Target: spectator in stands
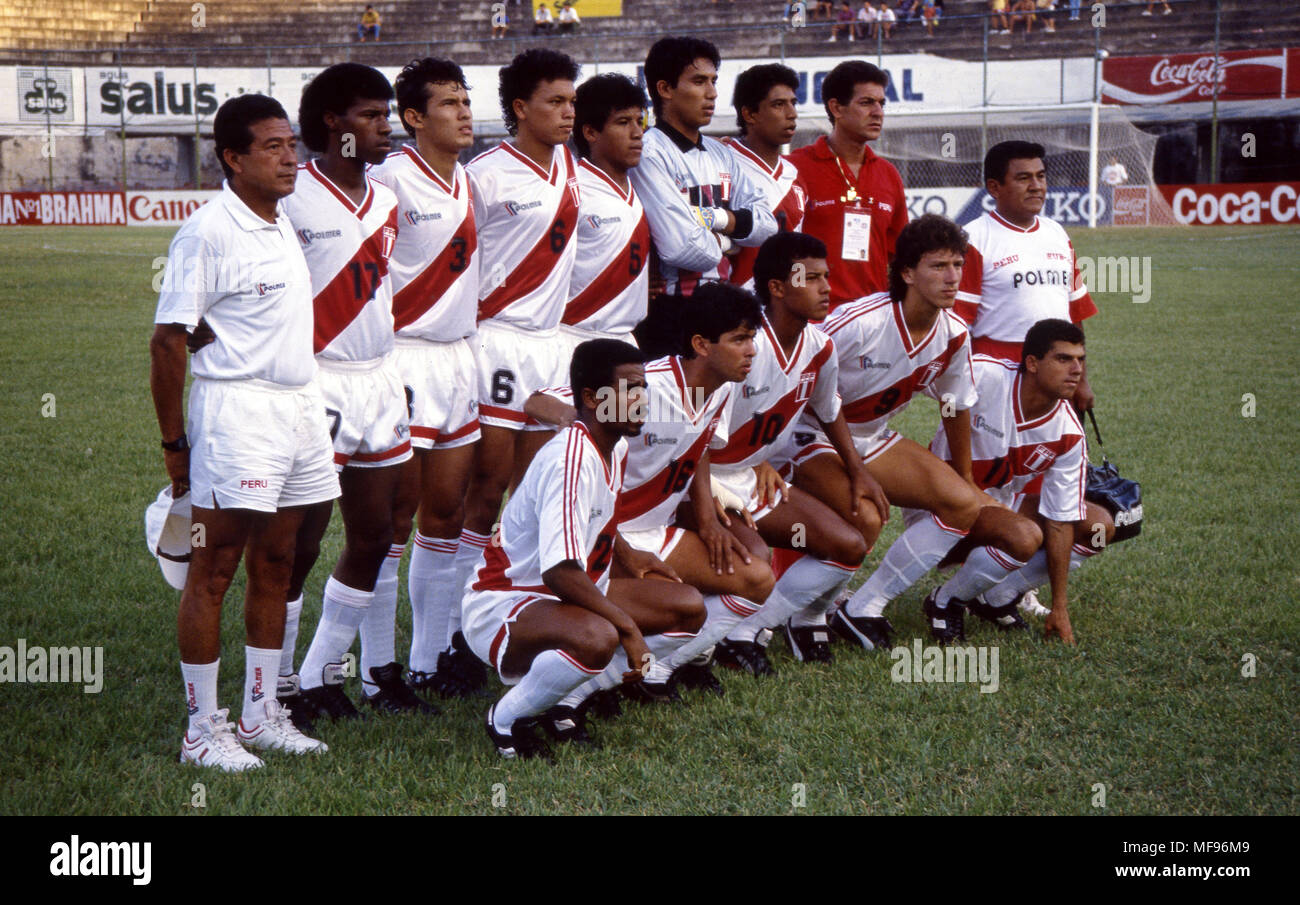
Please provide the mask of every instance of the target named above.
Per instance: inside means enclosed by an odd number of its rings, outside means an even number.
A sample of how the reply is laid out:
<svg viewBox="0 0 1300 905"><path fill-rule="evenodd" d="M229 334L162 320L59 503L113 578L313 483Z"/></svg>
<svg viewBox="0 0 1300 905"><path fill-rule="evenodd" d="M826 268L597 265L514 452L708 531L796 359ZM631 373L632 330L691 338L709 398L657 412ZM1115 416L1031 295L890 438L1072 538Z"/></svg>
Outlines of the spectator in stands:
<svg viewBox="0 0 1300 905"><path fill-rule="evenodd" d="M381 16L371 5L367 4L357 27L358 40L363 43L368 36L377 42L380 34Z"/></svg>
<svg viewBox="0 0 1300 905"><path fill-rule="evenodd" d="M846 34L848 41L852 42L854 38L854 14L848 0L841 0L841 7L836 16L836 23L832 28L831 35L827 42L835 42L840 34Z"/></svg>
<svg viewBox="0 0 1300 905"><path fill-rule="evenodd" d="M888 3L882 0L877 16L877 26L883 39L888 40L891 36L892 29L897 21L897 16L893 9L889 7Z"/></svg>
<svg viewBox="0 0 1300 905"><path fill-rule="evenodd" d="M554 17L549 6L543 2L536 10L534 16L534 21L533 34L548 34L552 32L555 26Z"/></svg>
<svg viewBox="0 0 1300 905"><path fill-rule="evenodd" d="M580 26L580 19L576 10L568 0L565 0L559 16L559 32L562 34L569 34L577 31Z"/></svg>
<svg viewBox="0 0 1300 905"><path fill-rule="evenodd" d="M1000 34L1010 34L1010 25L1007 18L1006 12L1008 4L1008 0L990 0L990 8L992 12L990 24L990 29L993 33Z"/></svg>
<svg viewBox="0 0 1300 905"><path fill-rule="evenodd" d="M1010 30L1013 35L1017 24L1023 22L1025 35L1031 35L1033 25L1036 19L1035 13L1036 5L1035 0L1015 0L1010 9Z"/></svg>
<svg viewBox="0 0 1300 905"><path fill-rule="evenodd" d="M939 19L939 9L934 0L926 0L922 12L922 19L926 29L927 37L934 38L934 28Z"/></svg>
<svg viewBox="0 0 1300 905"><path fill-rule="evenodd" d="M1118 160L1116 156L1111 156L1107 165L1101 170L1100 177L1101 181L1107 185L1112 186L1120 185L1128 181L1129 176L1125 167Z"/></svg>
<svg viewBox="0 0 1300 905"><path fill-rule="evenodd" d="M1153 15L1153 8L1157 0L1148 0L1146 9L1141 14L1142 16L1149 17ZM1167 0L1159 0L1163 7L1162 15L1170 15L1173 11Z"/></svg>
<svg viewBox="0 0 1300 905"><path fill-rule="evenodd" d="M823 18L829 20L832 18L833 10L833 5L832 0L817 0L816 18Z"/></svg>
<svg viewBox="0 0 1300 905"><path fill-rule="evenodd" d="M899 8L897 12L898 20L900 26L906 22L916 20L920 18L922 5L922 0L900 0L899 4Z"/></svg>
<svg viewBox="0 0 1300 905"><path fill-rule="evenodd" d="M1055 0L1036 0L1036 6L1038 11L1038 15L1043 21L1045 31L1049 33L1055 33L1055 27L1054 18L1052 15L1056 7Z"/></svg>
<svg viewBox="0 0 1300 905"><path fill-rule="evenodd" d="M1069 21L1080 21L1080 16L1081 0L1069 0Z"/></svg>
<svg viewBox="0 0 1300 905"><path fill-rule="evenodd" d="M877 12L872 4L871 0L863 0L862 8L857 11L857 38L864 40L875 37L876 33Z"/></svg>
<svg viewBox="0 0 1300 905"><path fill-rule="evenodd" d="M490 19L492 27L492 39L505 38L509 28L509 20L504 4L500 4L498 9L497 4L494 4L490 15Z"/></svg>

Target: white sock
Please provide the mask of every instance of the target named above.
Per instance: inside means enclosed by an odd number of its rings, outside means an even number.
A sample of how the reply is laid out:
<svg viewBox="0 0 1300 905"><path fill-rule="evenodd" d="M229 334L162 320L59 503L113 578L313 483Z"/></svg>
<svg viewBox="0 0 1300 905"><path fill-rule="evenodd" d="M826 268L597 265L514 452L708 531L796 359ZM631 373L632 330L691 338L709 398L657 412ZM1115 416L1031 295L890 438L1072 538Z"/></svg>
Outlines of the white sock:
<svg viewBox="0 0 1300 905"><path fill-rule="evenodd" d="M451 649L453 635L461 630L461 606L469 578L476 568L487 545L490 541L490 536L464 529L460 535L459 544L454 557L455 576L452 582L450 607L448 613L446 638L443 649Z"/></svg>
<svg viewBox="0 0 1300 905"><path fill-rule="evenodd" d="M217 711L217 696L219 659L207 664L189 664L182 661L181 666L188 712L189 728L193 729L198 720L211 715Z"/></svg>
<svg viewBox="0 0 1300 905"><path fill-rule="evenodd" d="M296 600L287 601L284 637L281 649L281 655L278 676L288 676L294 673L293 664L303 602L303 597L301 593Z"/></svg>
<svg viewBox="0 0 1300 905"><path fill-rule="evenodd" d="M458 540L426 537L417 531L414 538L408 578L408 587L412 610L412 641L410 657L410 670L431 673L436 670L438 654L445 648L449 612L454 602L459 602L460 594L455 588L455 555L458 548Z"/></svg>
<svg viewBox="0 0 1300 905"><path fill-rule="evenodd" d="M341 662L344 654L350 648L375 592L355 589L341 583L331 575L324 588L321 617L312 641L301 667L301 686L304 690L319 687L323 684L322 672L326 665Z"/></svg>
<svg viewBox="0 0 1300 905"><path fill-rule="evenodd" d="M541 714L557 703L576 687L602 672L604 667L588 668L566 653L551 648L536 656L524 677L496 703L492 721L498 730L508 732L516 720Z"/></svg>
<svg viewBox="0 0 1300 905"><path fill-rule="evenodd" d="M262 649L246 646L246 675L243 707L241 721L247 730L261 724L265 718L265 702L276 699L276 679L282 649Z"/></svg>
<svg viewBox="0 0 1300 905"><path fill-rule="evenodd" d="M630 670L625 652L620 647L605 670L595 677L585 682L562 700L560 704L576 708L594 693L614 688L622 684L624 674ZM695 636L684 632L673 632L649 636L644 638L648 650L656 661L666 657Z"/></svg>
<svg viewBox="0 0 1300 905"><path fill-rule="evenodd" d="M736 595L705 595L704 600L707 612L706 622L698 634L683 643L665 657L656 657L646 677L648 681L655 683L665 683L676 668L688 662L713 646L727 634L740 621L754 614L760 606Z"/></svg>
<svg viewBox="0 0 1300 905"><path fill-rule="evenodd" d="M1046 552L1040 549L1018 570L984 593L986 603L994 607L1003 607L1013 602L1023 593L1049 583ZM1073 545L1069 565L1070 572L1075 570L1097 552L1083 546Z"/></svg>
<svg viewBox="0 0 1300 905"><path fill-rule="evenodd" d="M935 599L936 607L943 609L954 596L959 600L972 600L1023 567L1025 563L1015 559L1005 552L989 546L981 546L972 551L960 569L940 587Z"/></svg>
<svg viewBox="0 0 1300 905"><path fill-rule="evenodd" d="M881 563L864 584L854 593L845 606L847 613L855 617L881 617L887 603L909 588L941 561L966 533L941 526L935 516L927 515L904 531L890 547Z"/></svg>
<svg viewBox="0 0 1300 905"><path fill-rule="evenodd" d="M756 614L746 619L742 625L748 624L758 629L775 627L792 620L798 625L812 624L824 625L824 607L809 614L809 609L817 607L822 596L832 589L838 591L853 574L853 570L846 571L844 566L804 555L788 568L776 583L772 594Z"/></svg>
<svg viewBox="0 0 1300 905"><path fill-rule="evenodd" d="M826 623L826 614L856 571L856 567L827 560L822 560L818 563L826 569L824 580L821 585L821 590L812 597L810 602L791 617L791 624L795 627L824 627Z"/></svg>
<svg viewBox="0 0 1300 905"><path fill-rule="evenodd" d="M363 682L363 692L369 696L378 692L378 687L370 678L370 669L395 662L395 625L398 590L398 572L405 545L392 544L377 577L373 597L360 627L361 651L360 669Z"/></svg>

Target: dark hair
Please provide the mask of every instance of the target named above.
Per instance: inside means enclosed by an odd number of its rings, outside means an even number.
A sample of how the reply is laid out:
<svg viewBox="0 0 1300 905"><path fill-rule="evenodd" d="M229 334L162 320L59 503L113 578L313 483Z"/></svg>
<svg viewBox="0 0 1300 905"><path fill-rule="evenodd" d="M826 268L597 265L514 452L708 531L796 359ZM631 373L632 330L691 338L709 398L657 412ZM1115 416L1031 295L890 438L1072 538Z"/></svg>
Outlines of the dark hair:
<svg viewBox="0 0 1300 905"><path fill-rule="evenodd" d="M582 407L582 392L586 389L598 390L613 385L615 368L627 364L640 364L644 362L644 354L637 347L620 340L602 338L583 342L576 347L573 353L569 370L570 384L574 399L574 406L580 411Z"/></svg>
<svg viewBox="0 0 1300 905"><path fill-rule="evenodd" d="M576 112L573 134L573 140L581 156L590 158L590 146L583 134L583 127L589 125L598 132L603 130L613 113L630 108L646 109L646 101L644 93L638 85L625 75L614 73L607 73L590 78L576 89Z"/></svg>
<svg viewBox="0 0 1300 905"><path fill-rule="evenodd" d="M778 232L764 241L758 250L753 269L754 291L760 301L766 308L770 303L769 280L784 281L790 279L794 262L805 259L826 259L828 249L819 238L800 232Z"/></svg>
<svg viewBox="0 0 1300 905"><path fill-rule="evenodd" d="M733 95L733 106L736 111L739 134L743 136L747 129L742 110L747 109L757 112L761 103L774 86L784 85L797 92L799 85L798 76L793 69L778 63L770 63L751 67L742 72L736 80Z"/></svg>
<svg viewBox="0 0 1300 905"><path fill-rule="evenodd" d="M499 94L504 122L510 135L515 136L518 128L518 120L513 108L514 100L528 100L542 82L560 80L576 81L579 73L579 65L566 54L552 50L534 48L516 55L509 65L501 68L499 76Z"/></svg>
<svg viewBox="0 0 1300 905"><path fill-rule="evenodd" d="M255 123L271 118L288 120L288 116L280 103L273 98L260 94L243 94L229 99L222 103L215 116L213 123L216 156L228 180L234 174L224 159L224 150L230 149L240 154L247 154L253 140L251 128Z"/></svg>
<svg viewBox="0 0 1300 905"><path fill-rule="evenodd" d="M690 342L694 336L699 335L714 343L718 342L723 334L745 326L757 330L763 321L759 302L752 293L732 284L721 282L702 282L688 299L683 299L680 307L682 328L680 347L682 356L689 359L695 356Z"/></svg>
<svg viewBox="0 0 1300 905"><path fill-rule="evenodd" d="M656 118L661 115L663 100L656 87L659 80L675 86L686 68L700 58L708 59L718 68L721 63L721 57L715 45L709 41L694 37L680 36L660 38L649 50L644 67L644 77Z"/></svg>
<svg viewBox="0 0 1300 905"><path fill-rule="evenodd" d="M827 75L822 84L822 99L828 117L833 125L834 117L830 110L829 100L833 98L842 105L848 105L852 100L857 86L866 83L879 85L883 88L888 86L888 75L876 65L860 60L847 60L835 66Z"/></svg>
<svg viewBox="0 0 1300 905"><path fill-rule="evenodd" d="M460 66L451 61L434 57L426 57L409 62L398 75L394 84L399 118L409 135L414 136L414 129L405 121L404 112L408 109L414 109L421 113L425 113L430 95L429 84L452 83L468 89L463 71Z"/></svg>
<svg viewBox="0 0 1300 905"><path fill-rule="evenodd" d="M993 180L1000 182L1005 178L1010 162L1016 159L1042 159L1044 155L1044 147L1039 143L1015 140L999 142L987 151L984 161L984 181Z"/></svg>
<svg viewBox="0 0 1300 905"><path fill-rule="evenodd" d="M1036 322L1028 331L1024 340L1019 368L1021 372L1025 371L1025 360L1031 356L1040 360L1046 356L1056 342L1085 345L1084 332L1080 326L1062 319L1044 319Z"/></svg>
<svg viewBox="0 0 1300 905"><path fill-rule="evenodd" d="M925 254L936 251L952 251L964 256L967 248L967 233L951 220L939 214L927 213L907 224L900 233L896 241L894 256L889 265L889 292L893 301L901 301L906 297L907 285L902 276L902 270L917 267Z"/></svg>
<svg viewBox="0 0 1300 905"><path fill-rule="evenodd" d="M328 130L323 120L326 112L342 115L358 100L391 100L394 96L393 89L384 75L374 68L358 63L346 62L330 66L313 78L303 90L299 108L299 124L303 142L311 151L324 152L328 149Z"/></svg>

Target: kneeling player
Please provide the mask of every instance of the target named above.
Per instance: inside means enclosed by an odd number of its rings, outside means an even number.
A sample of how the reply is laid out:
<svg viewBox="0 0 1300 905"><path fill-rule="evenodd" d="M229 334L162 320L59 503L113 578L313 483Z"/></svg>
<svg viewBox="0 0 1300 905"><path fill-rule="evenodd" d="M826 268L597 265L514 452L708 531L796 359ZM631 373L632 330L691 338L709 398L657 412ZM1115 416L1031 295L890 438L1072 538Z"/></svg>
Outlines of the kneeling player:
<svg viewBox="0 0 1300 905"><path fill-rule="evenodd" d="M710 453L713 478L740 501L762 540L772 547L805 553L781 575L763 608L736 627L718 646L717 659L724 665L758 675L773 672L759 639L761 631L783 625L796 660L828 662L831 658L823 611L791 624L814 600L833 599L855 572L878 533L889 504L858 456L843 415L836 383L838 363L832 341L808 321L824 319L829 310L830 288L824 243L800 232L781 232L763 242L753 266L755 288L764 307L753 364L733 405L727 446ZM827 505L799 487L787 486L776 470L805 410L815 418L832 444L850 481L853 511L867 525L866 536Z"/></svg>
<svg viewBox="0 0 1300 905"><path fill-rule="evenodd" d="M928 511L929 517L910 525L866 583L830 619L834 631L869 650L891 646L892 627L882 613L887 603L926 573L967 533L979 514L982 499L969 475L969 408L977 398L971 378L969 340L964 324L949 311L954 306L965 247L965 236L953 222L936 215L926 215L906 226L898 238L896 255L890 266L890 291L839 307L821 328L833 339L839 365L839 384L844 414L860 455L893 504ZM891 418L905 409L918 390L941 402L944 429L955 452L951 465L887 427ZM825 455L826 447L815 444L796 455L796 482L826 500L844 500L836 507L842 516L848 516L848 482L839 456Z"/></svg>
<svg viewBox="0 0 1300 905"><path fill-rule="evenodd" d="M1057 634L1067 643L1074 643L1067 607L1067 573L1101 550L1114 536L1114 523L1105 508L1084 500L1086 476L1086 439L1070 401L1084 373L1084 333L1079 326L1057 318L1037 322L1026 334L1020 366L983 355L974 356L974 377L980 399L973 408L975 429L971 441L975 478L988 494L1009 508L984 507L969 536L972 549L960 570L926 599L934 638L945 641L964 637L963 606L1004 628L1024 627L1015 609L1019 595L1051 579L1052 608L1044 623L1047 638ZM1019 557L983 544L1004 525L1027 521L1033 537L1043 543L1023 544ZM930 446L938 456L950 457L949 439L940 432ZM1041 476L1041 495L1025 495L1025 488Z"/></svg>
<svg viewBox="0 0 1300 905"><path fill-rule="evenodd" d="M684 311L682 354L659 359L646 365L648 419L640 441L630 445L627 482L620 498L620 531L632 547L658 555L686 582L703 592L709 620L696 638L651 666L644 683L633 687L643 697L674 699L677 685L723 693L722 687L707 665L708 650L740 620L757 612L772 590L774 580L760 539L750 549L719 521L710 488L709 448L725 446L733 399L750 368L754 352L754 335L762 317L753 295L724 283L706 283L697 288L696 303ZM533 395L525 410L539 421L556 424L573 415L560 400L547 393Z"/></svg>
<svg viewBox="0 0 1300 905"><path fill-rule="evenodd" d="M539 450L501 516L500 544L487 547L463 606L463 631L473 652L496 669L505 683L515 685L487 713L487 732L503 757L530 757L544 752L544 744L532 732L537 718L607 669L621 645L633 670L665 655L699 631L706 613L698 592L685 584L647 579L610 580L610 564L615 557L637 575L653 569L672 576L659 560L632 552L617 534L617 505L627 453L627 438L640 434L641 395L647 383L638 349L616 340L594 340L576 348L570 368L572 393L578 402L577 418ZM576 710L550 723L559 737L586 738ZM634 682L642 677L635 670L627 675Z"/></svg>

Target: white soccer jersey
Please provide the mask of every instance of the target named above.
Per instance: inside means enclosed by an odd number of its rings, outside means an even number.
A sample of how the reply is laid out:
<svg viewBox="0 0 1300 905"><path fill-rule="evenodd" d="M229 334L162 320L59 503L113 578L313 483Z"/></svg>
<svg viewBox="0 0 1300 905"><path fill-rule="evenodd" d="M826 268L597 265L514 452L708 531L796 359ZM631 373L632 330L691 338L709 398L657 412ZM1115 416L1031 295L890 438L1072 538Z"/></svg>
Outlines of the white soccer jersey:
<svg viewBox="0 0 1300 905"><path fill-rule="evenodd" d="M802 186L794 185L799 173L796 166L787 159L779 159L775 168L769 167L765 161L736 138L730 138L725 141L732 150L739 166L749 177L752 182L764 195L768 208L772 212L778 231L801 231L806 203L806 193ZM729 280L738 285L747 286L753 278L753 268L757 253L756 247L742 247L737 255L733 257Z"/></svg>
<svg viewBox="0 0 1300 905"><path fill-rule="evenodd" d="M1019 494L1036 476L1043 475L1039 512L1048 519L1069 522L1085 519L1086 440L1077 415L1067 400L1060 400L1048 413L1028 421L1021 415L1020 398L1021 376L1016 365L990 356L976 355L973 359L975 383L980 398L972 409L971 449L973 474L981 489L1005 487ZM942 428L930 444L931 451L946 461L952 459L946 435Z"/></svg>
<svg viewBox="0 0 1300 905"><path fill-rule="evenodd" d="M389 275L389 260L397 233L397 198L390 189L367 177L367 192L359 206L320 172L314 160L299 167L295 191L282 202L298 236L311 273L314 299L313 349L321 359L354 362L370 361L384 357L393 347L392 281Z"/></svg>
<svg viewBox="0 0 1300 905"><path fill-rule="evenodd" d="M629 333L646 316L649 288L650 229L641 201L630 184L626 193L607 175L584 159L578 163L578 180L582 202L577 231L577 253L570 282L568 302L562 320L564 324L603 334L621 335Z"/></svg>
<svg viewBox="0 0 1300 905"><path fill-rule="evenodd" d="M225 182L220 195L195 211L172 238L154 322L195 327L203 318L215 334L215 340L192 355L191 369L194 376L219 380L258 379L288 387L301 387L312 381L317 371L310 340L312 323L311 276L282 201L274 224L253 213Z"/></svg>
<svg viewBox="0 0 1300 905"><path fill-rule="evenodd" d="M751 467L767 460L784 446L807 408L825 423L833 422L840 410L840 397L837 391L838 362L834 344L826 334L812 326L805 327L791 356L787 359L765 315L762 326L755 339L756 350L751 369L737 392L729 423L729 438L725 447L711 452L710 463L728 468Z"/></svg>
<svg viewBox="0 0 1300 905"><path fill-rule="evenodd" d="M1079 323L1098 311L1079 275L1074 250L1064 229L1056 222L1040 215L1027 230L1013 225L995 212L987 212L964 227L968 234L968 248L954 311L971 326L971 335L977 351L984 345L988 352L996 349L980 341L1010 344L1016 348L998 349L1006 355L1018 351L1030 327L1040 319L1057 318Z"/></svg>
<svg viewBox="0 0 1300 905"><path fill-rule="evenodd" d="M620 528L630 532L672 525L676 508L685 499L698 462L710 446L720 447L726 444L731 407L737 386L727 383L706 398L700 399L687 386L679 357L671 356L650 362L645 366L647 419L638 437L630 438L626 481L620 500Z"/></svg>
<svg viewBox="0 0 1300 905"><path fill-rule="evenodd" d="M776 223L761 191L753 184L728 147L703 135L695 144L662 121L644 134L642 160L629 174L644 203L667 292L690 295L700 280L722 279L719 266L729 270L716 234L707 229L691 210L695 207L723 208L735 214L738 225L730 240L741 246L757 246L776 232Z"/></svg>
<svg viewBox="0 0 1300 905"><path fill-rule="evenodd" d="M971 408L977 397L972 377L969 338L964 322L949 311L940 311L930 332L914 345L903 318L902 304L892 301L888 293L879 293L839 307L820 326L833 340L838 362L838 386L848 427L861 452L886 430L889 420L904 410L918 390L939 401L949 393L957 411Z"/></svg>
<svg viewBox="0 0 1300 905"><path fill-rule="evenodd" d="M469 180L463 167L456 163L451 184L446 183L409 144L369 171L372 177L393 191L398 200L398 231L389 265L392 280L394 325L398 336L448 343L471 335L476 327L479 286L479 256Z"/></svg>
<svg viewBox="0 0 1300 905"><path fill-rule="evenodd" d="M607 464L584 423L579 421L559 432L534 456L518 488L511 495L501 517L499 537L488 543L471 587L473 591L508 591L555 594L544 585L543 574L563 561L580 563L602 594L607 590L617 524L616 513L619 493L623 484L628 441L619 439Z"/></svg>
<svg viewBox="0 0 1300 905"><path fill-rule="evenodd" d="M478 156L467 165L480 248L479 321L494 318L526 330L550 330L559 325L567 299L578 244L573 240L579 218L580 192L573 159L566 147L555 147L549 173L507 142Z"/></svg>

